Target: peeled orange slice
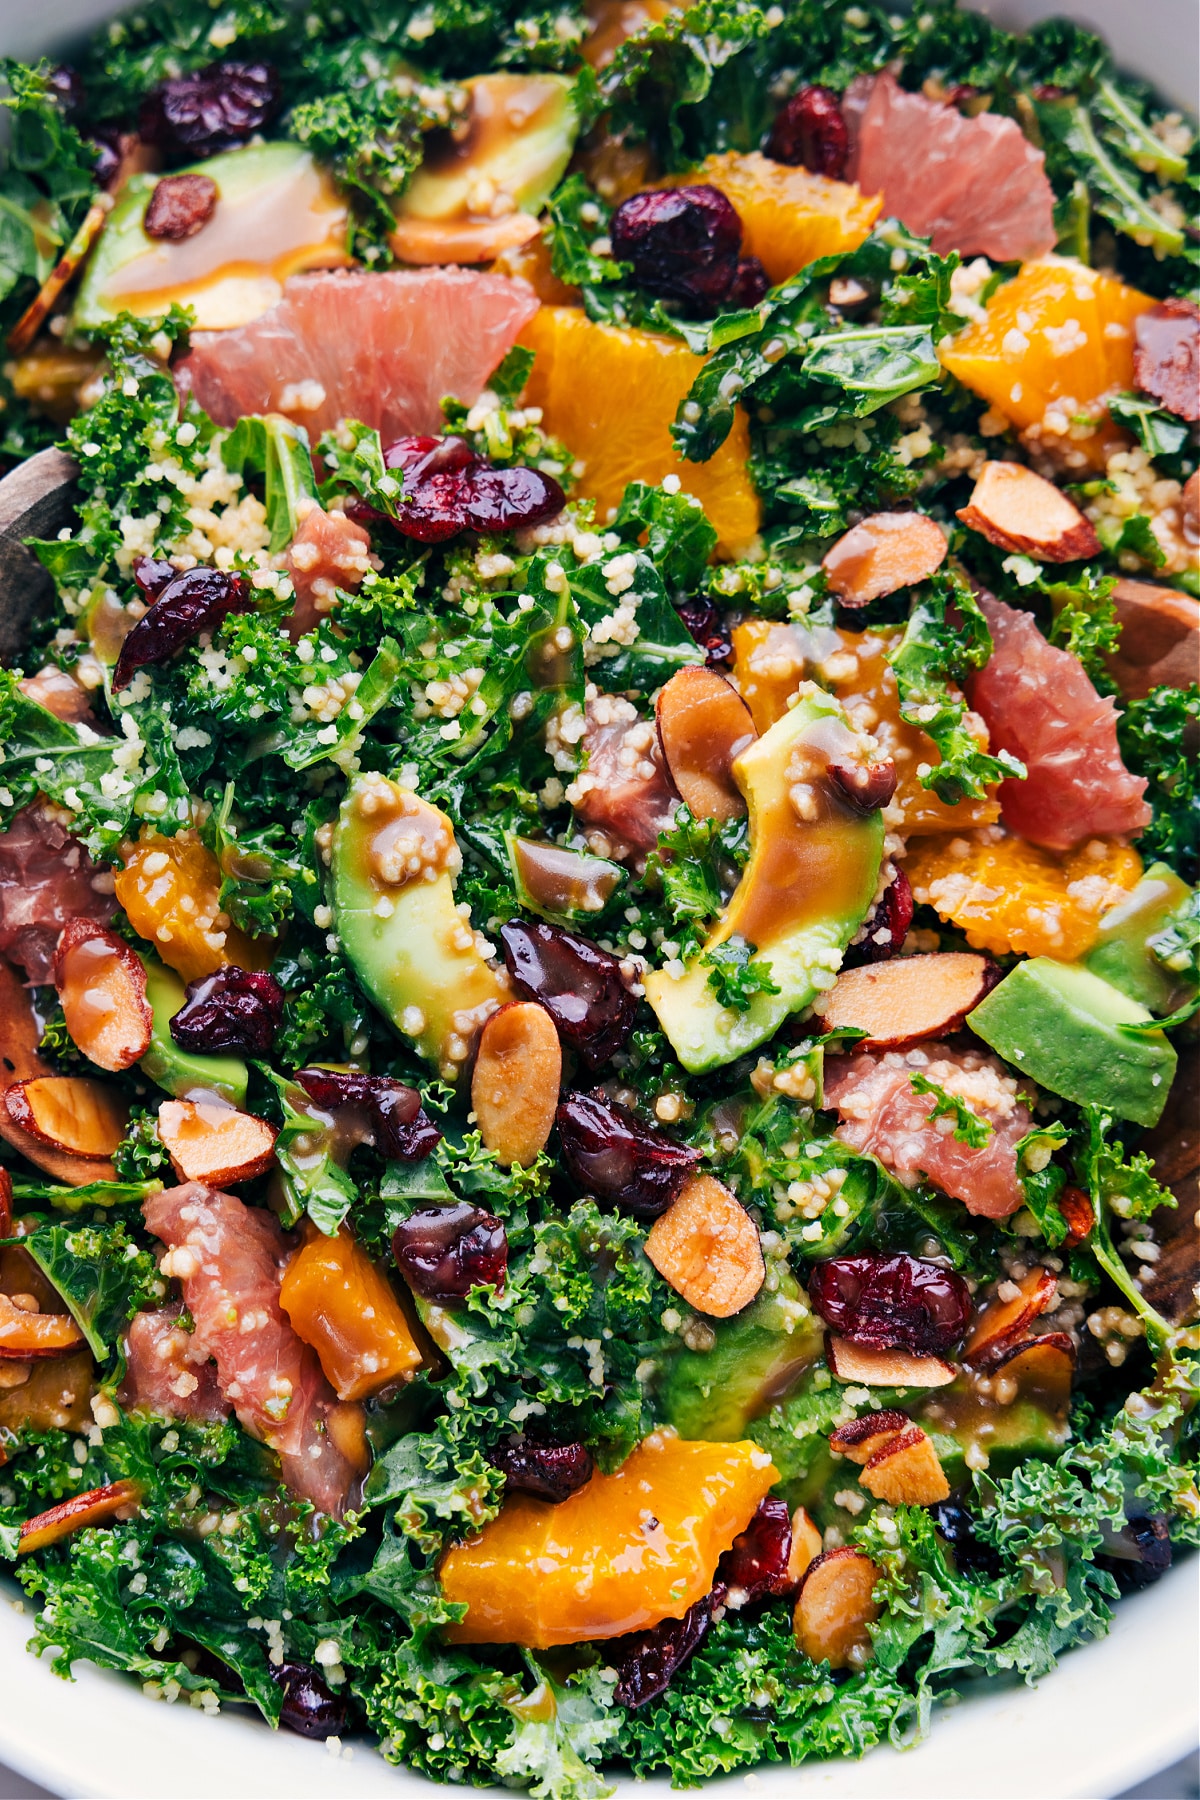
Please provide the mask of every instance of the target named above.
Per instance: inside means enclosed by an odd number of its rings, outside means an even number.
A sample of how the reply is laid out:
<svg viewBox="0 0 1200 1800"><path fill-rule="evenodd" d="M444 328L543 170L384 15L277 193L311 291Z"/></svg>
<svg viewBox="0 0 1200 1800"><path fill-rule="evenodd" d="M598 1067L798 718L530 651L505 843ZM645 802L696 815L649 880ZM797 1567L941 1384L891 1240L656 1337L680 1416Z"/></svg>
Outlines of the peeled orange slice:
<svg viewBox="0 0 1200 1800"><path fill-rule="evenodd" d="M882 208L882 196L863 192L855 185L810 173L807 169L780 164L757 152L746 154L730 151L710 156L689 174L672 178L668 185L708 183L722 191L738 211L744 228L743 255L759 257L773 286L822 256L853 251L865 240Z"/></svg>

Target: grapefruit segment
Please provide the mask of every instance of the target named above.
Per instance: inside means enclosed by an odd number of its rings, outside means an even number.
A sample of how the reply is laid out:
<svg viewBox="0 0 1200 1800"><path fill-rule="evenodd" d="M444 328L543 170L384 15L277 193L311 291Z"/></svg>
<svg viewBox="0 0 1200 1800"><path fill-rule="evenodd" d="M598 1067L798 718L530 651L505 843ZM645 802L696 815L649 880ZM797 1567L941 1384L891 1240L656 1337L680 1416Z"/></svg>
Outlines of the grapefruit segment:
<svg viewBox="0 0 1200 1800"><path fill-rule="evenodd" d="M809 172L805 167L780 164L757 152L747 154L731 151L709 156L698 168L659 185L709 183L724 193L740 214L744 231L742 255L758 257L774 286L822 256L851 252L864 242L883 206L882 196L852 184Z"/></svg>
<svg viewBox="0 0 1200 1800"><path fill-rule="evenodd" d="M597 502L597 520L602 526L619 504L627 484L635 479L656 485L669 473L678 476L682 490L699 500L718 533L720 550L727 555L742 552L759 529L760 504L747 468L749 433L746 417L739 411L727 440L707 463L692 463L680 459L669 432L672 423L704 360L667 335L591 322L579 307L543 307L525 324L519 340L537 356L525 394L526 403L542 408L544 429L563 440L583 465L576 492Z"/></svg>
<svg viewBox="0 0 1200 1800"><path fill-rule="evenodd" d="M864 193L879 193L887 214L898 218L914 233L932 238L933 249L942 256L955 249L965 257L982 254L994 261L1022 260L1047 254L1055 245L1054 193L1045 174L1043 152L1033 149L1014 120L985 113L967 119L954 107L903 90L888 71L876 77L861 109L851 108L854 133L849 170Z"/></svg>
<svg viewBox="0 0 1200 1800"><path fill-rule="evenodd" d="M220 425L231 425L244 414L282 413L307 430L312 440L343 418L354 418L377 429L386 443L403 436L438 431L442 422L440 401L448 395L473 404L524 325L537 312L538 302L526 285L499 275L451 268L371 274L322 273L290 279L281 301L262 317L234 331L194 333L191 352L176 371L179 382Z"/></svg>

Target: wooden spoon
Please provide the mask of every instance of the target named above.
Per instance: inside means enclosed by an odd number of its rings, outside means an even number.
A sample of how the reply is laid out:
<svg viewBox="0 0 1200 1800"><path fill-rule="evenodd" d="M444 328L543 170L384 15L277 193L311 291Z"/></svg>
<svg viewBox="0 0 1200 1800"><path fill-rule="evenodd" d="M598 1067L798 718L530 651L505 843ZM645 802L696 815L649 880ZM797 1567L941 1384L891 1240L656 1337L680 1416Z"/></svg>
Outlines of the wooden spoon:
<svg viewBox="0 0 1200 1800"><path fill-rule="evenodd" d="M74 522L78 471L76 461L56 448L48 448L25 460L0 481L0 663L9 664L20 655L33 622L50 610L54 601L54 585L48 573L21 540L28 537L51 538Z"/></svg>

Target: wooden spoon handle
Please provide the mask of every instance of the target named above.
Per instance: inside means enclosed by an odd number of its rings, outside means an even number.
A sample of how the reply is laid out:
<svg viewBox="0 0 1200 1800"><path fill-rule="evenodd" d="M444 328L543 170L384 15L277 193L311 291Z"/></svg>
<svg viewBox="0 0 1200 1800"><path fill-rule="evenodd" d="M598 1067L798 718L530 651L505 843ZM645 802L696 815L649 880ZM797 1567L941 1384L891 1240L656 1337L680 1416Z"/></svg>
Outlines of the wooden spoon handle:
<svg viewBox="0 0 1200 1800"><path fill-rule="evenodd" d="M7 664L17 659L27 640L30 624L52 606L55 588L48 573L21 541L28 537L51 538L74 521L78 471L75 460L56 448L48 448L25 460L0 481L0 662Z"/></svg>

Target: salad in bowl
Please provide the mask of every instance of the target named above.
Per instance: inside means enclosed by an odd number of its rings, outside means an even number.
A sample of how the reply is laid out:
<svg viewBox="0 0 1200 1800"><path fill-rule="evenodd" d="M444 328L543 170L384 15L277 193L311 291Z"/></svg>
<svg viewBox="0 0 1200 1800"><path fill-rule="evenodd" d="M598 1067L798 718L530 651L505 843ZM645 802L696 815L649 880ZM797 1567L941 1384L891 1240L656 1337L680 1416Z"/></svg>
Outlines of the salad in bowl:
<svg viewBox="0 0 1200 1800"><path fill-rule="evenodd" d="M957 7L597 0L575 5L172 0L114 20L64 62L4 66L10 133L0 184L0 311L4 330L0 742L0 1572L20 1583L37 1653L126 1672L151 1698L216 1714L236 1707L337 1748L352 1734L429 1777L590 1800L622 1773L679 1783L913 1740L943 1703L989 1681L1036 1680L1197 1540L1197 1131L1200 376L1195 126L1063 20L1015 36Z"/></svg>

